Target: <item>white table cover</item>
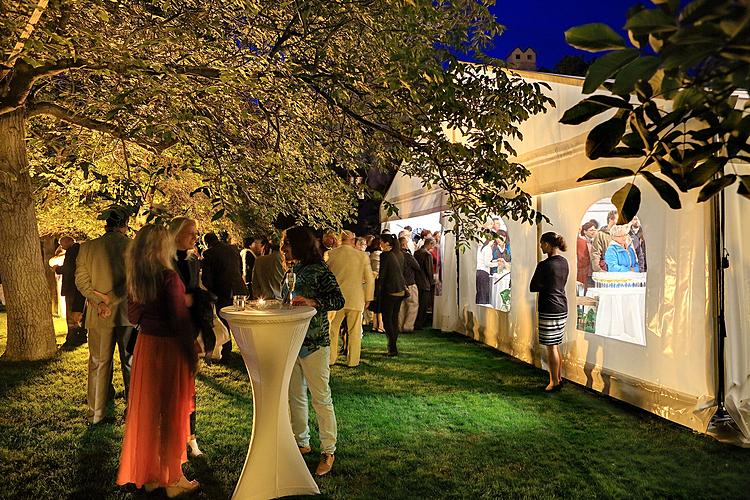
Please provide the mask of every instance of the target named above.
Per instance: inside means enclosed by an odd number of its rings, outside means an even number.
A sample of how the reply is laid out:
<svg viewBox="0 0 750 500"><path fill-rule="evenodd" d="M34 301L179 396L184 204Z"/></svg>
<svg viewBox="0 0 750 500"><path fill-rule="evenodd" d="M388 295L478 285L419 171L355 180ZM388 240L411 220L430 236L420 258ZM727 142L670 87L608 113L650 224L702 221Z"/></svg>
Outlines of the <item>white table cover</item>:
<svg viewBox="0 0 750 500"><path fill-rule="evenodd" d="M254 405L252 434L247 457L232 498L236 500L261 500L293 495L311 495L320 493L294 440L289 415L288 392L291 373L310 321L316 312L315 308L304 306L282 306L261 310L236 311L230 306L222 309L221 314L229 323L244 360L251 381Z"/></svg>

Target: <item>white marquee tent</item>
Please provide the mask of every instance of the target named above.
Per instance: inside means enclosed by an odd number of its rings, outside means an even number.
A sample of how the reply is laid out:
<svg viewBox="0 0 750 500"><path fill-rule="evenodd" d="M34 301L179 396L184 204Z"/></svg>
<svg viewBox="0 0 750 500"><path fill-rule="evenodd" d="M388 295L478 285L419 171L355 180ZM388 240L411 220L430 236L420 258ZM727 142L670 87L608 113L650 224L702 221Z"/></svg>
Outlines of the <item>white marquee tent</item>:
<svg viewBox="0 0 750 500"><path fill-rule="evenodd" d="M549 217L552 225L532 226L505 220L512 246L511 305L509 313L474 303L477 247L457 256L451 234L443 238L442 295L435 299L434 328L462 333L517 358L541 367L544 361L536 339L536 296L528 291L528 283L541 256L536 242L543 231L554 230L564 236L570 245L565 255L571 267L568 289L570 319L561 350L564 360L563 377L696 430L705 433L716 408L717 351L716 302L716 264L713 260L713 204L695 202L695 195L682 196L683 209L673 212L644 180L638 181L643 194L640 213L649 261L645 293L645 345L635 344L579 330L576 323L576 240L582 219L592 204L613 194L626 180L581 184L575 180L594 167L607 165L636 166L638 160L587 160L583 149L588 130L611 115L603 115L578 127L558 124L563 112L582 99L582 79L518 71L527 80L547 83L556 105L545 114L535 116L521 125L523 140L514 144L520 162L533 172L524 188L533 196L536 207ZM726 275L726 406L741 432L739 440L750 445L750 248L744 234L750 219L750 202L729 189L726 194L727 249L732 263ZM446 201L441 189L424 189L420 180L397 174L385 198L399 208L398 215L381 214L381 222L403 226L413 217L442 217ZM734 168L748 171L745 165Z"/></svg>

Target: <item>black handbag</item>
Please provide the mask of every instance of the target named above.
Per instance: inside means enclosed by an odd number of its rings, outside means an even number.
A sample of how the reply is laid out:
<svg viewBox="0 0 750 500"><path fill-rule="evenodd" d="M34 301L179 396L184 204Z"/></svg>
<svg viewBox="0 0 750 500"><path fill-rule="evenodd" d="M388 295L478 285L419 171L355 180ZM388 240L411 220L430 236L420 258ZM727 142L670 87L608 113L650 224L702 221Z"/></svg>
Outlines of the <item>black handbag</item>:
<svg viewBox="0 0 750 500"><path fill-rule="evenodd" d="M133 326L132 330L128 339L128 342L126 346L126 352L132 356L134 353L135 348L138 336L141 326L140 324L143 317L143 312L142 312L137 324Z"/></svg>

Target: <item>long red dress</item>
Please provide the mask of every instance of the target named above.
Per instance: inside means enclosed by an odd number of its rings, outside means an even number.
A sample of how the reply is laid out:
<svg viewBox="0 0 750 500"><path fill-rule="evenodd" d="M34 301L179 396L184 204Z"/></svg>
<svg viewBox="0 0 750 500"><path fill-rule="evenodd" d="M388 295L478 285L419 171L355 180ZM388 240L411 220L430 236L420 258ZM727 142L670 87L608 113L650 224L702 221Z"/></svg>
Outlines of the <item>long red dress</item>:
<svg viewBox="0 0 750 500"><path fill-rule="evenodd" d="M193 411L194 383L194 374L184 346L193 340L193 328L185 301L185 287L176 271L169 270L164 273L164 286L157 300L145 305L129 302L129 320L134 324L140 323L141 327L134 352L127 414L121 458L117 481L121 485L132 483L139 487L152 482L165 487L176 482L183 476L182 465L187 461L186 444L190 434L189 415Z"/></svg>

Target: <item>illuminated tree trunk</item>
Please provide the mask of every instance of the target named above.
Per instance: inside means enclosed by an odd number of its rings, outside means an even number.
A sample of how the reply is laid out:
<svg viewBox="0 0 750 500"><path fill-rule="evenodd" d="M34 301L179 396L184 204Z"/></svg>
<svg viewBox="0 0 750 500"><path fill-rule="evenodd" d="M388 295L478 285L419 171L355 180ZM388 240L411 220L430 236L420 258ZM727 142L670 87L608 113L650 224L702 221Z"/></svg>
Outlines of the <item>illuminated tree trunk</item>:
<svg viewBox="0 0 750 500"><path fill-rule="evenodd" d="M38 360L52 357L56 351L55 336L51 313L51 298L45 275L31 186L26 149L24 108L19 108L14 111L0 115L0 273L6 300L8 325L6 350L2 358L9 360Z"/></svg>

